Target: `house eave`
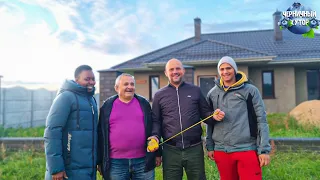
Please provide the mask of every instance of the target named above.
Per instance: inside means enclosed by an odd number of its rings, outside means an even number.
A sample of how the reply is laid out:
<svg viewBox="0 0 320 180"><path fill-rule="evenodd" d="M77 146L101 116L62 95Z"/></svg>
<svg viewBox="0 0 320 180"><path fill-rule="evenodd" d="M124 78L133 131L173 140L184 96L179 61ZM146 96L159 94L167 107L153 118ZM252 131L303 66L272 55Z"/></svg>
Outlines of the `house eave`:
<svg viewBox="0 0 320 180"><path fill-rule="evenodd" d="M252 58L236 58L235 61L237 63L241 63L256 62L260 63L261 62L268 62L273 61L271 60L277 56L265 56L261 58L254 57ZM220 59L215 59L217 60L205 60L187 61L186 61L181 62L185 65L192 65L190 66L199 65L214 65L218 64L218 63ZM165 66L166 62L162 62L160 63L145 63L144 65L148 67L161 67Z"/></svg>
<svg viewBox="0 0 320 180"><path fill-rule="evenodd" d="M107 72L116 72L131 71L148 71L152 70L151 68L147 68L143 67L144 68L125 68L111 69L101 70L97 71L100 73Z"/></svg>
<svg viewBox="0 0 320 180"><path fill-rule="evenodd" d="M311 63L320 62L320 58L308 58L310 59L303 60L299 59L287 60L275 60L268 63L269 64L296 64L307 63Z"/></svg>
<svg viewBox="0 0 320 180"><path fill-rule="evenodd" d="M97 70L98 73L107 72L115 72L119 70L115 69L103 69L101 70Z"/></svg>

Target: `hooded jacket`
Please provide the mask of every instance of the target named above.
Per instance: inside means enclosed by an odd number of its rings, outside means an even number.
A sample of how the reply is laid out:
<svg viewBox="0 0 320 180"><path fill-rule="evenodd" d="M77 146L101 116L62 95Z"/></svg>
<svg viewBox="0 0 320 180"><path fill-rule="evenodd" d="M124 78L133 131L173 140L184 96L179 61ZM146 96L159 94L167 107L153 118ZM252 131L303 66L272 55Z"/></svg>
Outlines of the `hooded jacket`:
<svg viewBox="0 0 320 180"><path fill-rule="evenodd" d="M229 87L224 87L222 79L215 80L215 86L209 92L206 99L213 109L220 109L225 112L225 116L223 120L215 123L214 126L210 125L207 126L207 131L206 144L208 151L219 150L217 151L234 152L252 150L256 150L260 154L268 154L271 149L269 142L269 128L267 122L265 107L259 91L256 87L249 83L245 74L239 71L236 76L236 83Z"/></svg>
<svg viewBox="0 0 320 180"><path fill-rule="evenodd" d="M46 126L44 134L45 144L46 168L45 179L47 180L52 179L52 175L65 170L69 180L83 180L96 179L97 144L97 134L98 114L96 102L93 96L94 90L91 92L87 92L87 88L81 86L72 80L66 80L63 84L59 92L53 102L46 120Z"/></svg>

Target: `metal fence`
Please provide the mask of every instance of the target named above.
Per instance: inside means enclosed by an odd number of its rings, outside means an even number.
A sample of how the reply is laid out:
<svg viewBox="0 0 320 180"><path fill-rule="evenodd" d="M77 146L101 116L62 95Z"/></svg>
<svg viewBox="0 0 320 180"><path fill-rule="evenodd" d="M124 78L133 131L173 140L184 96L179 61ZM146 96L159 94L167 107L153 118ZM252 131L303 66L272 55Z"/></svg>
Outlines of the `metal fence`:
<svg viewBox="0 0 320 180"><path fill-rule="evenodd" d="M13 127L14 128L22 127L23 128L34 127L45 126L45 121L52 103L55 97L56 97L57 91L51 91L44 89L40 89L32 90L21 87L15 87L11 88L1 88L0 111L0 126L7 128ZM96 94L95 97L99 104L99 94Z"/></svg>

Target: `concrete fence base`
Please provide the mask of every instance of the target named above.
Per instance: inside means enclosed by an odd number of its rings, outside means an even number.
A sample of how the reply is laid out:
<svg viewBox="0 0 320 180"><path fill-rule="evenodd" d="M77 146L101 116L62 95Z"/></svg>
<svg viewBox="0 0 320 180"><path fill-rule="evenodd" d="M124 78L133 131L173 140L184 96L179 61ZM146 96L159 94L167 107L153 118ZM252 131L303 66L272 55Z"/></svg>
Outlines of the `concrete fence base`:
<svg viewBox="0 0 320 180"><path fill-rule="evenodd" d="M273 138L269 141L272 147L272 153L274 153L278 151L283 152L292 152L309 151L316 152L320 153L320 138ZM10 150L14 151L17 150L29 150L31 149L37 151L43 151L44 149L44 138L40 137L20 138L12 138L6 137L4 138L0 138L0 141L1 149ZM203 140L205 141L204 137Z"/></svg>
<svg viewBox="0 0 320 180"><path fill-rule="evenodd" d="M320 138L275 138L271 139L270 143L272 147L272 151L274 152L279 151L283 152L298 151L311 151L320 153Z"/></svg>
<svg viewBox="0 0 320 180"><path fill-rule="evenodd" d="M44 138L38 137L30 137L22 138L16 137L18 138L12 137L6 137L4 138L0 138L0 143L1 147L0 152L4 150L8 151L27 150L43 151L44 149Z"/></svg>

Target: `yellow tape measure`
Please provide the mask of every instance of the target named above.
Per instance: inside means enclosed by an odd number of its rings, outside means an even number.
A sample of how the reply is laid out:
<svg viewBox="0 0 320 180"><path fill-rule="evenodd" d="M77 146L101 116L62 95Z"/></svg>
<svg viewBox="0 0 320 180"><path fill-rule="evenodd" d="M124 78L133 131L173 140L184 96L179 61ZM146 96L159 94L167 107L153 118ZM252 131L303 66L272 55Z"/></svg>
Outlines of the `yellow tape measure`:
<svg viewBox="0 0 320 180"><path fill-rule="evenodd" d="M214 112L213 114L202 120L196 123L182 131L167 139L159 144L157 142L155 139L152 139L149 141L147 149L151 152L155 151L154 150L159 148L159 146L165 143L174 138L190 129L207 120L215 115L219 114L219 110L218 112Z"/></svg>

